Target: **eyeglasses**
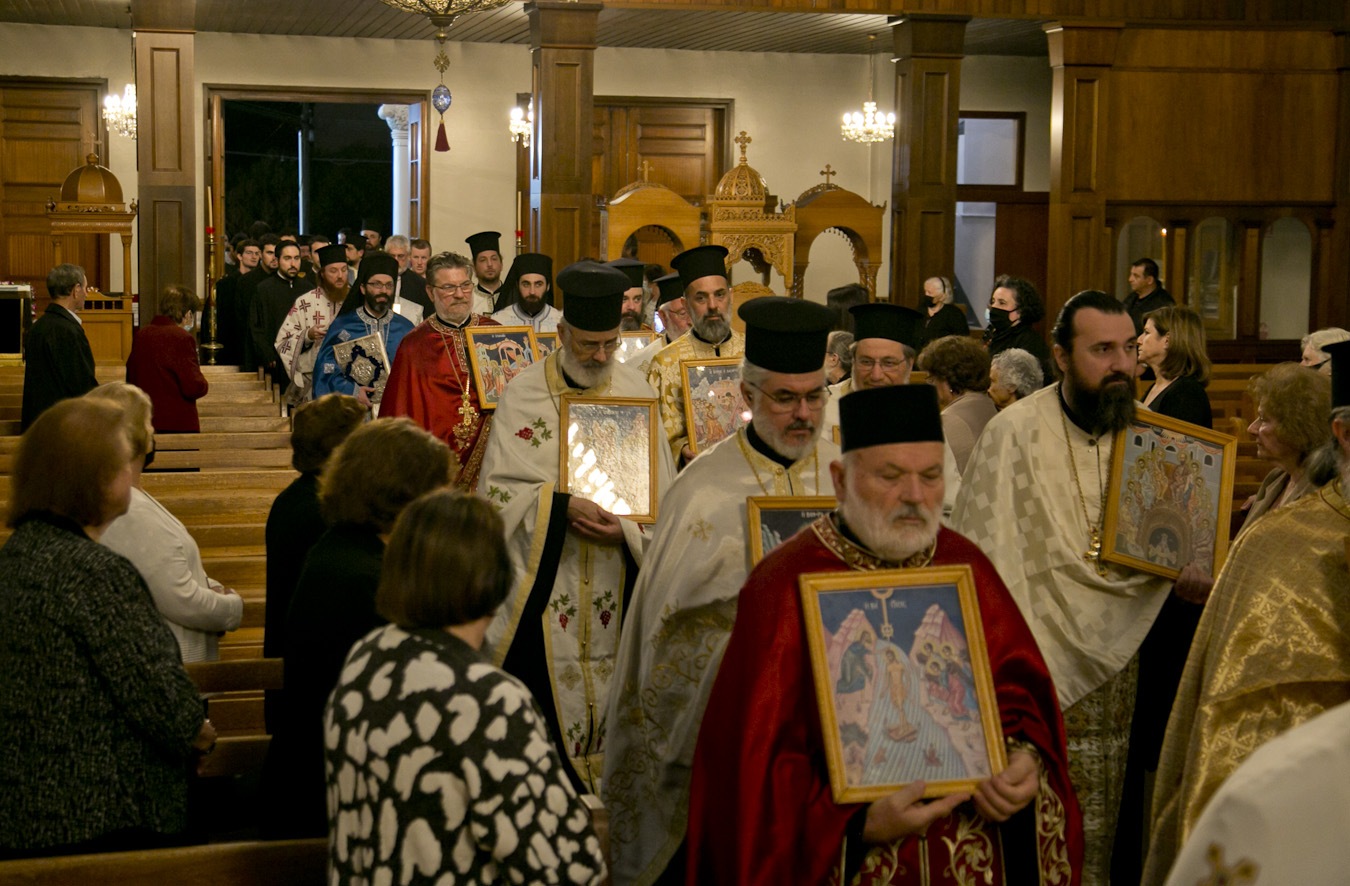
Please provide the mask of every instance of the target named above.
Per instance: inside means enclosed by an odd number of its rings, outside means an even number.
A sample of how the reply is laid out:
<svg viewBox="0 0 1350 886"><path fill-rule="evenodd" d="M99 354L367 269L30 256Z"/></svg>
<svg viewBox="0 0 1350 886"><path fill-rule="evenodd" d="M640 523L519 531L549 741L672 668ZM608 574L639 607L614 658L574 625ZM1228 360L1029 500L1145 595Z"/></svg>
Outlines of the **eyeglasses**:
<svg viewBox="0 0 1350 886"><path fill-rule="evenodd" d="M396 286L392 283L379 283L367 282L364 285L367 290L373 293L392 293Z"/></svg>
<svg viewBox="0 0 1350 886"><path fill-rule="evenodd" d="M615 353L621 347L621 340L617 338L602 342L588 341L578 341L573 339L572 346L578 352L583 355L589 356L593 355L602 349L609 354Z"/></svg>
<svg viewBox="0 0 1350 886"><path fill-rule="evenodd" d="M761 392L768 399L770 412L787 413L795 410L799 402L805 402L808 407L813 410L818 410L823 408L829 399L830 393L828 389L822 387L803 394L797 394L785 391L770 392L757 385L750 385Z"/></svg>
<svg viewBox="0 0 1350 886"><path fill-rule="evenodd" d="M472 281L466 281L465 283L459 284L448 284L440 286L432 286L434 290L440 291L448 294L449 293L457 290L462 293L469 294L473 293L474 285Z"/></svg>
<svg viewBox="0 0 1350 886"><path fill-rule="evenodd" d="M878 360L867 357L862 357L854 359L854 366L865 372L869 371L879 364L884 372L896 372L908 361L895 358L885 358Z"/></svg>

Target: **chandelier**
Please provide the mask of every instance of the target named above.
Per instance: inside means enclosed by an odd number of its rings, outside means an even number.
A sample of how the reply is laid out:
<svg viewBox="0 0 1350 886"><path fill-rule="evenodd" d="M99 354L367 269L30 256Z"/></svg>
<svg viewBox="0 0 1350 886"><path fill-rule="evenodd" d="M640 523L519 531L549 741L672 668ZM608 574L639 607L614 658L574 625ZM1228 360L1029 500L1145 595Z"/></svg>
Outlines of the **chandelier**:
<svg viewBox="0 0 1350 886"><path fill-rule="evenodd" d="M868 83L868 98L864 105L864 111L844 112L841 128L842 139L867 144L875 143L892 138L894 134L895 113L879 113L873 97L873 85L875 78L875 54L872 50L873 35L869 35L869 55L870 59Z"/></svg>
<svg viewBox="0 0 1350 886"><path fill-rule="evenodd" d="M510 0L381 0L387 5L396 9L426 16L436 29L435 38L438 45L438 53L433 62L440 75L440 82L432 92L432 107L441 115L434 149L439 152L448 152L450 148L444 124L444 115L452 103L452 95L443 80L450 61L444 50L448 28L463 14L489 10L505 5Z"/></svg>
<svg viewBox="0 0 1350 886"><path fill-rule="evenodd" d="M510 112L509 130L513 141L528 148L530 143L533 120L532 98L526 109L522 110L519 106L513 107Z"/></svg>
<svg viewBox="0 0 1350 886"><path fill-rule="evenodd" d="M110 92L104 99L103 118L109 129L124 137L136 138L137 132L137 113L136 92L134 84L127 84L121 97Z"/></svg>

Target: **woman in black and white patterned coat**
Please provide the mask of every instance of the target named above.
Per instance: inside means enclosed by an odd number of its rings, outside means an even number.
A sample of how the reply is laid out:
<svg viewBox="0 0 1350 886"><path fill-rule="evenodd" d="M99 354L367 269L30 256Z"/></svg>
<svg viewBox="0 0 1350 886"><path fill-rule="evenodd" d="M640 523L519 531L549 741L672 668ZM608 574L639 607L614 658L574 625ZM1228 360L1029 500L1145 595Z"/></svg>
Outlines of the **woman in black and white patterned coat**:
<svg viewBox="0 0 1350 886"><path fill-rule="evenodd" d="M546 733L542 717L525 685L485 660L478 651L493 612L505 598L512 576L500 518L486 500L441 490L418 499L401 514L387 546L376 609L392 623L372 631L353 646L325 711L325 765L328 788L330 884L347 884L600 883L606 872L599 841Z"/></svg>

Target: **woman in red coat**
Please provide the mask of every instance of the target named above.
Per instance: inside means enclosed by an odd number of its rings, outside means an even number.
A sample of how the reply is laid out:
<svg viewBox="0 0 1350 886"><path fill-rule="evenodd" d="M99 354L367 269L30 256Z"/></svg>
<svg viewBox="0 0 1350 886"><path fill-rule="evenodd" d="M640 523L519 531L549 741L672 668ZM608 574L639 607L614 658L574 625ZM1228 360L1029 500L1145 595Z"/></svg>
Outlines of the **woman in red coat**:
<svg viewBox="0 0 1350 886"><path fill-rule="evenodd" d="M188 331L202 305L200 298L187 288L171 284L160 298L160 314L136 334L127 364L127 381L145 391L153 403L153 424L155 432L200 432L196 401L208 392L208 384L200 369L195 337Z"/></svg>

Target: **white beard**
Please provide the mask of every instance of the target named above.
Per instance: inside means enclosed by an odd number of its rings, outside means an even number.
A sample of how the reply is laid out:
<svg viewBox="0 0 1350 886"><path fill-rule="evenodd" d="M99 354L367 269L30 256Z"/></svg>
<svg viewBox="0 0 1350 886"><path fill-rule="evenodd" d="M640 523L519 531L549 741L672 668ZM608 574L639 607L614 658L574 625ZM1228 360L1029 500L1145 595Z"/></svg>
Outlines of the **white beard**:
<svg viewBox="0 0 1350 886"><path fill-rule="evenodd" d="M865 547L888 561L899 563L931 547L939 530L939 516L935 509L931 511L921 506L900 504L891 513L883 513L877 508L871 506L859 495L853 477L849 476L847 483L847 499L840 506L840 514L849 527ZM894 522L897 518L919 515L926 521L922 527L899 527Z"/></svg>
<svg viewBox="0 0 1350 886"><path fill-rule="evenodd" d="M583 365L575 356L568 345L563 345L560 349L560 358L562 369L570 379L585 388L593 388L609 380L613 372L616 362L613 358L602 364L587 361L587 365Z"/></svg>

